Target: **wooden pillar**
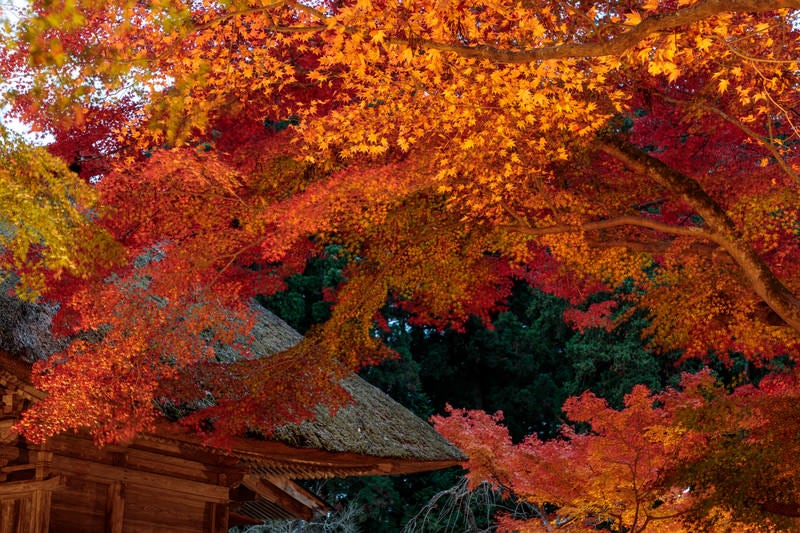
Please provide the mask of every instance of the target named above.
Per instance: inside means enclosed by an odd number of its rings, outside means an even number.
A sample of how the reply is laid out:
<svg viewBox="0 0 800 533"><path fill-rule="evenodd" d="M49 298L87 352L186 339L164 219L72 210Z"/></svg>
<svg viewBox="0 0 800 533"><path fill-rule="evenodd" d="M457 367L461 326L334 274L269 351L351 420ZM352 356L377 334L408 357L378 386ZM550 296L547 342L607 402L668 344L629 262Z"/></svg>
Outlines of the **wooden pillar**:
<svg viewBox="0 0 800 533"><path fill-rule="evenodd" d="M26 497L19 500L18 517L18 522L17 527L19 532L27 532L31 531L31 497Z"/></svg>
<svg viewBox="0 0 800 533"><path fill-rule="evenodd" d="M31 461L35 468L35 480L43 480L49 477L51 464L53 460L54 453L49 451L39 450L31 452Z"/></svg>
<svg viewBox="0 0 800 533"><path fill-rule="evenodd" d="M125 506L124 491L125 487L123 483L119 481L114 481L109 485L108 490L106 508L106 526L105 531L108 533L122 533L123 529L124 515L124 504Z"/></svg>
<svg viewBox="0 0 800 533"><path fill-rule="evenodd" d="M44 490L38 489L33 491L31 499L31 518L30 533L49 533L49 526L52 494L51 490ZM41 482L50 476L50 468L53 458L53 452L42 450L32 452L31 456L32 462L35 466L35 474L34 479Z"/></svg>
<svg viewBox="0 0 800 533"><path fill-rule="evenodd" d="M37 490L32 493L30 516L31 516L30 533L49 533L49 526L52 492L48 490Z"/></svg>
<svg viewBox="0 0 800 533"><path fill-rule="evenodd" d="M210 525L211 529L210 533L227 533L229 528L229 505L226 503L207 503L210 507Z"/></svg>

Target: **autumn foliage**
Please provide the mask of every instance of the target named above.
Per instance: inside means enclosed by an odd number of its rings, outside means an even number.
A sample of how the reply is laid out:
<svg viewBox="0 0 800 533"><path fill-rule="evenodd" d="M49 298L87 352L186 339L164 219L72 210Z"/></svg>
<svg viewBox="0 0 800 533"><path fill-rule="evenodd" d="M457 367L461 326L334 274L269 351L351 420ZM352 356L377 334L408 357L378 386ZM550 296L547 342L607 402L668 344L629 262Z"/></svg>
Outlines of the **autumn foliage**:
<svg viewBox="0 0 800 533"><path fill-rule="evenodd" d="M198 429L232 433L256 429L268 434L274 423L305 417L319 400L343 399L336 378L387 355L370 331L387 299L413 313L417 323L458 328L473 314L488 323L518 280L570 301L565 319L578 328L612 327L638 308L649 313L648 343L653 351L682 351L684 359L739 353L758 366L784 355L793 363L800 348L800 230L797 0L647 0L626 2L459 0L275 2L150 1L35 3L2 56L2 75L12 81L12 112L55 137L51 150L80 173L87 196L69 196L70 218L63 234L46 228L51 219L39 203L22 218L2 199L4 221L21 227L18 241L2 241L11 258L3 267L20 272L39 262L31 285L63 305L59 327L77 340L67 351L37 366L38 385L51 395L30 412L23 428L32 439L86 426L103 442L124 439L151 426L165 403L184 406ZM454 414L447 424L480 428L483 444L472 430L449 433L471 451L475 468L574 524L590 518L638 529L672 526L692 509L753 522L762 512L790 514L800 500L791 469L776 461L770 487L781 486L780 499L730 498L718 465L730 445L735 458L757 444L780 455L781 430L773 422L798 418L787 400L797 391L792 374L707 402L729 406L723 426L709 426L638 387L619 413L587 395L566 404L567 417L591 426L594 434L566 433L563 441L511 444L485 415ZM353 259L337 295L332 318L294 350L268 360L249 361L250 297L274 293L322 244L341 243ZM538 487L536 476L508 479L498 472L541 472L544 464L570 478ZM686 493L665 475L674 471L702 487ZM591 295L623 288L619 302L590 302ZM714 438L725 424L746 436L734 442ZM22 238L29 228L38 228L35 256ZM67 262L62 251L76 232L83 237ZM239 357L225 359L218 345L238 345ZM765 413L757 425L744 414L756 408ZM58 184L76 181L58 166ZM596 480L591 470L598 461L607 467ZM687 460L698 466L693 475L680 469Z"/></svg>
<svg viewBox="0 0 800 533"><path fill-rule="evenodd" d="M617 531L759 531L792 526L796 514L797 475L788 458L797 452L797 437L780 424L796 398L794 378L777 377L764 381L759 388L744 386L730 394L707 372L684 375L680 387L655 395L639 384L626 396L624 408L618 411L589 392L566 401L563 410L570 421L590 426L590 432L576 432L570 425L564 425L561 438L543 441L532 435L515 445L502 425L502 414L491 415L478 411L451 410L448 417L433 417L438 430L469 453L469 477L474 484L487 480L534 506L535 516L523 521L509 515L497 520L502 530L519 531L592 530L605 527Z"/></svg>
<svg viewBox="0 0 800 533"><path fill-rule="evenodd" d="M562 438L543 441L532 435L514 445L504 427L498 425L503 415L491 416L482 412L451 411L447 418L435 417L438 430L469 453L469 477L477 481L489 480L534 506L537 518L521 522L509 516L501 517L497 522L503 530L543 531L592 529L607 524L620 531L677 531L681 529L680 517L689 507L694 494L665 484L663 477L667 469L699 453L698 439L693 433L676 426L673 414L663 408L653 408L654 399L644 386L637 385L625 400L625 409L617 412L591 393L569 399L563 409L569 420L591 424L592 433L577 433L569 426L564 427Z"/></svg>

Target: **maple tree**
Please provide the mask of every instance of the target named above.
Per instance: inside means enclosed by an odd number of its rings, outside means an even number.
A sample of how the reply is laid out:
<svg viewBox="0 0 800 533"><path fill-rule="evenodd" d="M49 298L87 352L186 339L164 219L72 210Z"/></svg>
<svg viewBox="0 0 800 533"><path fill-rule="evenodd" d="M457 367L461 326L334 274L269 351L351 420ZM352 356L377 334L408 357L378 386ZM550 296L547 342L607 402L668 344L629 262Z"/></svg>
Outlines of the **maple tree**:
<svg viewBox="0 0 800 533"><path fill-rule="evenodd" d="M537 508L537 517L523 522L508 515L497 520L503 530L539 531L595 529L599 525L618 531L757 531L794 530L800 509L797 504L797 474L789 458L797 452L797 438L784 422L796 408L796 376L778 374L765 379L757 386L743 385L730 392L718 384L712 374L706 371L696 374L684 374L680 388L654 394L641 384L634 387L621 410L611 409L605 401L588 392L565 402L564 412L572 421L589 424L592 432L580 433L565 425L562 438L542 442L535 435L513 445L506 429L499 425L502 414L492 416L480 411L451 410L450 417L434 416L438 430L470 453L469 476L472 483L491 480L504 490L510 490Z"/></svg>
<svg viewBox="0 0 800 533"><path fill-rule="evenodd" d="M79 277L88 275L97 265L112 263L118 250L112 237L92 222L99 215L96 192L71 172L62 160L49 154L43 148L30 146L0 124L0 158L3 162L0 172L0 280L16 285L16 293L24 298L33 299L45 288L46 272L51 276L59 276L65 273Z"/></svg>
<svg viewBox="0 0 800 533"><path fill-rule="evenodd" d="M534 435L513 446L507 431L497 424L503 417L479 412L452 411L448 418L436 417L437 427L446 436L465 449L470 457L469 476L477 480L488 480L514 493L537 509L538 520L520 521L508 516L497 519L501 529L512 531L553 531L557 529L590 529L610 523L616 531L677 531L681 529L679 519L691 497L680 490L665 491L659 479L672 462L683 460L696 451L696 446L687 446L688 436L675 429L664 409L652 409L653 400L644 386L636 386L626 398L624 411L614 411L602 400L589 393L567 401L563 411L574 421L592 423L593 434L577 434L568 425L564 431L564 440L555 439L542 442Z"/></svg>
<svg viewBox="0 0 800 533"><path fill-rule="evenodd" d="M471 314L488 321L511 291L512 279L523 280L572 303L565 317L577 327L612 327L637 307L649 313L652 350L683 350L685 358L741 352L756 365L782 354L796 357L800 340L798 202L798 0L644 0L639 2L420 0L402 3L354 1L323 2L161 1L32 3L32 14L20 23L20 41L4 53L3 69L29 71L31 80L14 88L13 112L57 137L53 152L92 164L85 170L110 212L97 223L119 241L129 262L109 284L107 266L86 283L50 281L50 297L66 303L61 324L68 330L108 330L101 343L80 341L39 369L40 384L51 395L31 412L23 429L39 439L68 427L88 426L105 442L149 427L162 400L198 408L211 396L216 403L188 417L200 426L210 418L221 432L239 432L309 415L316 401L336 402L336 377L386 355L370 330L388 294L420 323L459 328ZM348 267L330 320L293 351L265 361L222 361L215 342L237 343L249 328L248 297L275 292L317 246L341 243L356 260ZM634 284L623 310L608 301L589 303L589 295L625 284ZM94 406L80 413L68 407L79 403ZM112 384L96 395L96 384Z"/></svg>
<svg viewBox="0 0 800 533"><path fill-rule="evenodd" d="M88 83L67 83L46 66L37 71L48 96L34 103L59 112L48 121L84 120L98 93L134 86L152 101L141 114L131 113L118 135L142 148L191 142L229 116L297 117L298 155L322 167L348 164L346 171L325 174L327 181L282 204L293 214L280 218L280 237L268 259L277 257L301 234L377 228L381 230L444 226L435 233L462 235L455 243L402 244L429 258L457 254L463 260L490 250L532 265L552 260L576 273L572 285L599 280L610 285L630 277L668 292L645 291L657 320L652 329L663 344L690 348L689 355L701 354L710 342L748 352L779 351L794 340L761 320L751 320L762 302L795 330L798 324L791 272L793 229L796 174L793 165L793 30L789 3L734 2L724 8L709 2L565 7L446 4L386 7L372 3L316 7L282 2L260 6L163 4L157 5L82 6L31 19L26 29L32 43L24 52L62 72L67 64L76 80L101 80L101 91ZM641 273L651 258L636 251L664 254L663 268L672 257L705 273L707 291L693 309L711 319L699 324L656 311L686 293L672 268L651 276ZM466 291L429 274L410 280L395 279L381 288L412 292L441 318L457 320L490 304L481 301L460 310L450 302L469 299ZM625 136L612 119L627 111L640 113ZM410 206L400 221L389 215L404 197ZM343 198L358 209L343 218ZM744 280L724 274L734 262ZM648 153L637 149L658 130ZM579 301L581 289L549 287L572 294ZM610 315L610 309L594 308L595 319ZM694 288L701 276L685 274ZM776 202L787 208L776 214L771 209ZM719 190L722 175L731 190Z"/></svg>

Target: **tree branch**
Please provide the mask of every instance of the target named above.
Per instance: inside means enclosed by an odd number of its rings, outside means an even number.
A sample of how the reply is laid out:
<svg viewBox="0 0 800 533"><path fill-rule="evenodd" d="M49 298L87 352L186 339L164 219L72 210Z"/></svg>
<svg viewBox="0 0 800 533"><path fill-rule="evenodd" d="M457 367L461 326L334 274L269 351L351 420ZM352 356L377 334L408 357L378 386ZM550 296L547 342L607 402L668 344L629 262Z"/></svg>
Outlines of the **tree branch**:
<svg viewBox="0 0 800 533"><path fill-rule="evenodd" d="M384 42L397 45L412 45L417 48L451 52L466 58L485 59L502 64L522 64L538 61L582 57L601 57L621 54L652 34L669 30L704 20L721 13L751 12L758 13L788 8L800 8L800 0L774 0L767 2L760 0L702 0L696 4L671 12L650 15L637 25L628 31L601 42L569 43L523 50L506 50L487 45L468 46L412 37L387 37ZM323 23L334 17L293 0L277 0L271 4L225 13L203 24L189 26L186 33L154 59L160 59L171 53L189 34L211 28L231 18L255 13L268 12L284 6L302 11L318 19ZM321 32L331 28L327 24L318 26L296 26L292 27L270 26L265 29L277 33ZM345 26L344 31L350 34L365 32L363 27Z"/></svg>
<svg viewBox="0 0 800 533"><path fill-rule="evenodd" d="M605 41L594 43L570 43L517 51L501 49L486 45L466 46L421 39L414 39L413 44L421 48L455 53L465 58L484 59L503 64L520 64L538 61L580 57L601 57L621 54L652 34L669 30L704 20L721 13L748 12L757 13L787 8L800 8L800 0L775 0L768 2L761 0L703 0L693 5L671 12L651 15L630 30ZM410 44L413 40L401 38L391 38L386 40L393 44Z"/></svg>
<svg viewBox="0 0 800 533"><path fill-rule="evenodd" d="M687 236L709 240L713 240L713 234L700 227L692 226L676 226L636 216L622 216L614 218L575 225L560 224L551 226L536 228L523 225L505 226L507 228L527 235L536 236L567 233L583 232L587 231L608 229L623 226L633 226L642 227L673 235Z"/></svg>
<svg viewBox="0 0 800 533"><path fill-rule="evenodd" d="M762 511L773 514L786 517L791 517L795 518L800 517L800 503L794 502L790 503L786 503L774 501L768 501L761 504L760 507Z"/></svg>
<svg viewBox="0 0 800 533"><path fill-rule="evenodd" d="M619 136L598 138L598 149L619 160L632 170L649 178L676 194L695 209L704 220L707 229L703 229L703 237L715 242L726 251L741 269L746 279L759 297L792 328L800 332L800 300L780 280L746 240L727 214L702 188L694 179L673 169L657 159L647 154L620 137Z"/></svg>
<svg viewBox="0 0 800 533"><path fill-rule="evenodd" d="M694 107L701 110L716 114L724 120L736 127L767 149L782 169L795 183L800 184L800 177L783 158L776 147L772 137L766 138L758 134L753 130L732 116L717 108L698 102L691 102L672 98L662 94L658 94L661 98L668 102L689 107Z"/></svg>
<svg viewBox="0 0 800 533"><path fill-rule="evenodd" d="M614 248L624 248L634 252L653 254L662 254L667 252L672 247L673 242L668 240L654 241L639 241L606 239L601 237L595 238L587 237L586 240L590 247L603 249ZM682 251L687 250L698 255L706 257L712 257L717 263L733 263L728 254L717 245L713 243L695 242L681 248Z"/></svg>

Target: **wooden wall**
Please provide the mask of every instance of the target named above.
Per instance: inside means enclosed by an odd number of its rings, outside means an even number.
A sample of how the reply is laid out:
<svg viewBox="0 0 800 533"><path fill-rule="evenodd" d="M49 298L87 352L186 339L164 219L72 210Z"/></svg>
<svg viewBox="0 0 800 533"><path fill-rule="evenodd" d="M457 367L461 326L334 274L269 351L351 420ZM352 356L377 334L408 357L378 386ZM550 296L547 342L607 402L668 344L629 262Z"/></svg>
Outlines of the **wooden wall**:
<svg viewBox="0 0 800 533"><path fill-rule="evenodd" d="M0 533L227 533L230 486L243 477L228 465L215 465L215 456L186 458L178 449L169 454L159 450L113 447L98 450L90 440L77 436L63 436L49 441L45 449L29 450L21 444L16 458L1 468L6 480L0 480Z"/></svg>

